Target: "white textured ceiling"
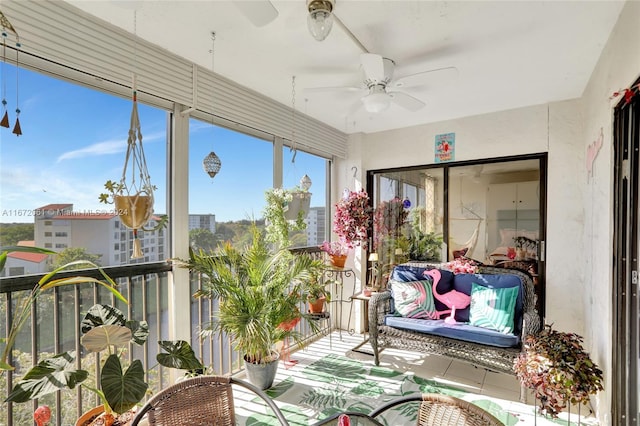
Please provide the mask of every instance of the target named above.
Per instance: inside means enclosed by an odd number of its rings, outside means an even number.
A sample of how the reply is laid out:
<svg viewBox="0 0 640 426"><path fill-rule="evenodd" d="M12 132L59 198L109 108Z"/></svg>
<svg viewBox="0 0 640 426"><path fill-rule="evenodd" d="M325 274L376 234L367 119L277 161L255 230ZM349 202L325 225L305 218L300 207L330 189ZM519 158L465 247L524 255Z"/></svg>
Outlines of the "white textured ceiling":
<svg viewBox="0 0 640 426"><path fill-rule="evenodd" d="M315 41L307 31L305 0L271 1L279 14L275 20L262 27L255 27L232 1L167 1L71 0L71 4L131 32L136 32L138 36L210 69L212 65L210 32L216 31L214 71L288 106L292 105L291 76L296 75L296 109L347 133L379 131L580 97L624 4L620 1L371 1L337 0L334 12L368 51L396 61L395 77L443 67L457 67L457 78L434 79L424 86L406 88L406 92L428 104L417 112L410 112L396 105L379 114L368 114L361 108L353 112L362 94L348 91L312 92L303 90L315 86L361 86L360 49L341 27L335 24L327 40Z"/></svg>

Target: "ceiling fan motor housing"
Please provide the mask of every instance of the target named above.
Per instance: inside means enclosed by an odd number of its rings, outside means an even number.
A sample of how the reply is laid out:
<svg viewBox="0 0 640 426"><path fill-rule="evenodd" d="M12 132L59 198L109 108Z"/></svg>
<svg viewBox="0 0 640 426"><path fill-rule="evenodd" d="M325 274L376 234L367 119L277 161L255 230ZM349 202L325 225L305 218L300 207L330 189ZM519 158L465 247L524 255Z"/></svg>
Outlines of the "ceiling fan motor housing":
<svg viewBox="0 0 640 426"><path fill-rule="evenodd" d="M376 86L380 85L386 87L390 82L392 80L395 66L395 62L393 60L386 58L382 58L383 64L383 75L379 76L367 75L363 68L363 80L365 85L370 89Z"/></svg>

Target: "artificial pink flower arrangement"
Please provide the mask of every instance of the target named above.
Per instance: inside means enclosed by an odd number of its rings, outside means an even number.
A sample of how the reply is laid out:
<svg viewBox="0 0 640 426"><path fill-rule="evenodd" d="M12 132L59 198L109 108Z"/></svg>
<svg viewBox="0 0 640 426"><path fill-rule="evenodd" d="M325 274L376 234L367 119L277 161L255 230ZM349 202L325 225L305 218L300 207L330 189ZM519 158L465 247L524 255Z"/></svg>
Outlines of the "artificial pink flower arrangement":
<svg viewBox="0 0 640 426"><path fill-rule="evenodd" d="M347 256L351 246L344 241L340 240L341 241L331 241L333 242L324 241L319 247L322 251L332 256Z"/></svg>
<svg viewBox="0 0 640 426"><path fill-rule="evenodd" d="M359 191L345 191L344 197L335 204L336 210L333 223L333 231L351 248L361 244L365 249L368 239L368 231L371 219L371 208L369 204L369 197L366 191L361 190Z"/></svg>
<svg viewBox="0 0 640 426"><path fill-rule="evenodd" d="M477 262L471 259L461 257L449 262L443 264L443 269L449 270L455 274L464 273L469 273L473 274L478 271L478 267Z"/></svg>

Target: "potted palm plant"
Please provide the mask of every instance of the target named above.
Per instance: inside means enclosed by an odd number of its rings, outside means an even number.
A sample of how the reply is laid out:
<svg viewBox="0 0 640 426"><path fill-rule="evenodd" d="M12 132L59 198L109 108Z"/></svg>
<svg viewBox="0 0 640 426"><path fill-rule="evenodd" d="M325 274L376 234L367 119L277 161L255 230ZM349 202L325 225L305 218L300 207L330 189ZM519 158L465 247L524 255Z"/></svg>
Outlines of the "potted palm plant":
<svg viewBox="0 0 640 426"><path fill-rule="evenodd" d="M279 355L274 349L275 343L291 337L298 342L299 336L295 329L280 326L305 315L298 309L304 290L304 284L321 264L304 254L294 256L286 249L271 251L264 236L253 223L252 230L252 241L241 250L227 243L210 252L191 250L189 260L177 260L178 265L203 275L203 288L194 295L198 298L218 298L220 303L211 323L203 325L204 336L216 332L223 332L229 335L236 349L243 354L247 375L250 382L262 389L271 388L276 372Z"/></svg>

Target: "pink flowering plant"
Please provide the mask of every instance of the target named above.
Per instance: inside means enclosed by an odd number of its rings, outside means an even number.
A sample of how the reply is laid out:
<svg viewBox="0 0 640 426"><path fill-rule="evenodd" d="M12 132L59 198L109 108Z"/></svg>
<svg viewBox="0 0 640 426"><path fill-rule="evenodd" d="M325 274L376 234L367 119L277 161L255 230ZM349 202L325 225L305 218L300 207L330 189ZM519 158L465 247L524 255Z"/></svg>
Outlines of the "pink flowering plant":
<svg viewBox="0 0 640 426"><path fill-rule="evenodd" d="M360 245L366 249L368 237L368 231L371 221L371 208L369 204L369 196L364 190L358 191L348 191L342 199L335 204L336 209L333 224L333 230L339 237L343 241L351 248Z"/></svg>
<svg viewBox="0 0 640 426"><path fill-rule="evenodd" d="M332 256L347 256L350 248L349 244L342 240L334 241L331 242L325 241L319 246L322 251Z"/></svg>

